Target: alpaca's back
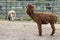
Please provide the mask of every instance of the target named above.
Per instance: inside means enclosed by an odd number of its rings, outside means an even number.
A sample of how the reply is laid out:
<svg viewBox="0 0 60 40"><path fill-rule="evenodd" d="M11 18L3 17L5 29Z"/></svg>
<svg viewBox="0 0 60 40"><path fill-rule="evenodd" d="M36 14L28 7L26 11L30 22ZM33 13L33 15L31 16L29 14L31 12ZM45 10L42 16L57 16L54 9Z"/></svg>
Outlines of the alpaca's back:
<svg viewBox="0 0 60 40"><path fill-rule="evenodd" d="M40 18L42 22L42 24L52 23L56 23L57 21L57 16L54 14L49 14L41 13L40 16Z"/></svg>
<svg viewBox="0 0 60 40"><path fill-rule="evenodd" d="M42 13L38 14L40 13L34 13L36 14L32 15L32 19L36 22L40 21L42 24L52 23L56 23L57 21L57 16L54 14L50 14Z"/></svg>

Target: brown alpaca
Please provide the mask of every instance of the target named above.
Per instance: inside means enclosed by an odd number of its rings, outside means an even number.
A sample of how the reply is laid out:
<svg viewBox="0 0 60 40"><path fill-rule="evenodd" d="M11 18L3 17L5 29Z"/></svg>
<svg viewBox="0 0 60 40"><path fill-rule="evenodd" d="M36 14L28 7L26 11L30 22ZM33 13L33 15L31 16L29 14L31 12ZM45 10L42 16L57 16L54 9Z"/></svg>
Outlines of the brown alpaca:
<svg viewBox="0 0 60 40"><path fill-rule="evenodd" d="M41 12L43 13L35 13L34 10L34 6L31 4L27 4L26 7L26 11L27 15L29 15L37 24L38 28L39 36L42 36L42 29L41 25L43 24L47 24L50 23L52 30L51 37L55 32L55 28L54 24L57 22L57 16L54 14L47 13L49 14L45 13Z"/></svg>

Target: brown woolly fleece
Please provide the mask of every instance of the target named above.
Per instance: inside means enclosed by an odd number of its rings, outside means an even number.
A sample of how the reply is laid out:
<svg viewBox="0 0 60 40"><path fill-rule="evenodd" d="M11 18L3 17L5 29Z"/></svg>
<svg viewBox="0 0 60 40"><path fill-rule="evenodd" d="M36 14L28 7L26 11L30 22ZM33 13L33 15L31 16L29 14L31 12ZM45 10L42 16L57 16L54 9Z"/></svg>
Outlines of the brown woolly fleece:
<svg viewBox="0 0 60 40"><path fill-rule="evenodd" d="M31 4L27 4L26 7L26 14L28 15L37 23L39 35L42 36L42 29L41 25L43 24L47 24L50 23L52 30L51 37L55 32L55 26L54 25L57 21L57 16L55 14L51 13L47 13L41 12L43 13L39 12L41 13L35 13L34 10L34 6Z"/></svg>

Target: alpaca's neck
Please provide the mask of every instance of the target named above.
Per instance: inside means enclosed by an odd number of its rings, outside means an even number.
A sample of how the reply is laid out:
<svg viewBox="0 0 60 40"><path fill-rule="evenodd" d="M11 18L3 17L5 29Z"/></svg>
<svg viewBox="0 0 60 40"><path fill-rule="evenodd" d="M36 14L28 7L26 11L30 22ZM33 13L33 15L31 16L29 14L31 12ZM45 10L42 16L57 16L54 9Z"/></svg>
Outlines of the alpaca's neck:
<svg viewBox="0 0 60 40"><path fill-rule="evenodd" d="M35 15L34 12L29 14L28 15L33 19Z"/></svg>
<svg viewBox="0 0 60 40"><path fill-rule="evenodd" d="M32 11L27 11L27 13L31 18L34 14L34 12Z"/></svg>
<svg viewBox="0 0 60 40"><path fill-rule="evenodd" d="M35 13L30 13L29 17L30 16L31 18L34 14Z"/></svg>

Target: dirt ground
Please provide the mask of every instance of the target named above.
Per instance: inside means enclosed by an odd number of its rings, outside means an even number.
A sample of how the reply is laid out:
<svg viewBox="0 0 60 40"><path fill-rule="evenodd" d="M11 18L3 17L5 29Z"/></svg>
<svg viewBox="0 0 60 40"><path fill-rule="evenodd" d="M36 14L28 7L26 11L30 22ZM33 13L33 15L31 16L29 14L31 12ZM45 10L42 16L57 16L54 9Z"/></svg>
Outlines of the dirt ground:
<svg viewBox="0 0 60 40"><path fill-rule="evenodd" d="M42 26L43 32L43 36L38 36L38 29L36 23L31 21L10 21L0 20L0 40L60 40L60 24L55 24L56 29L56 33L52 36L50 36L52 28L51 30L51 28L49 24L43 25Z"/></svg>

